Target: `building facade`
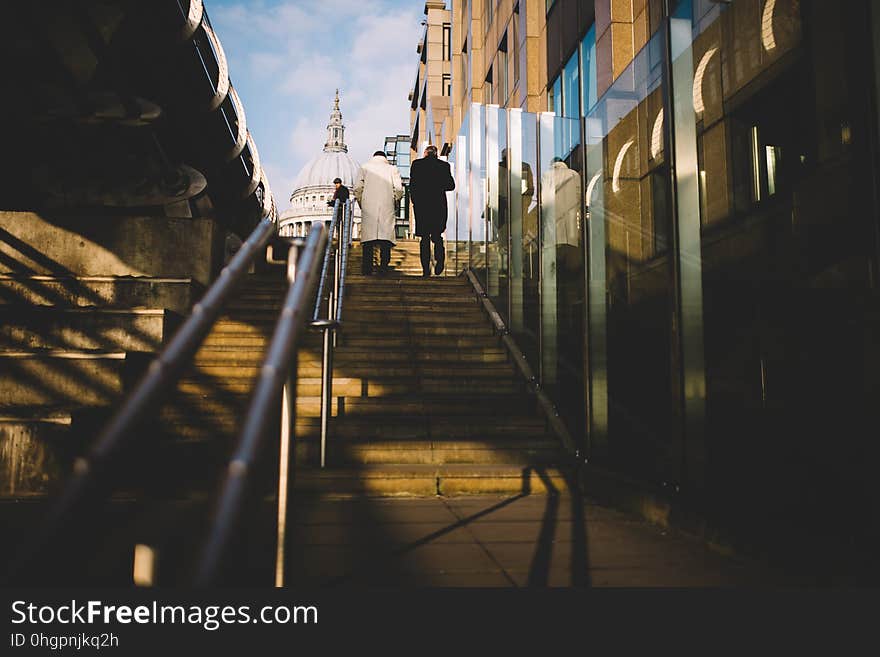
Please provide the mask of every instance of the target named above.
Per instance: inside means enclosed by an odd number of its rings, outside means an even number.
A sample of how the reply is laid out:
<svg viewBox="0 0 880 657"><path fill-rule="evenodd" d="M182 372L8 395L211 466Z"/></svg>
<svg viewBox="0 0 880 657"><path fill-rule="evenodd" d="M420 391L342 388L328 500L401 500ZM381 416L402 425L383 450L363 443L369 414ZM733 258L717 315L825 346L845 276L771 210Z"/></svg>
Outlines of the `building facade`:
<svg viewBox="0 0 880 657"><path fill-rule="evenodd" d="M591 463L637 478L674 500L698 509L722 532L794 542L792 528L809 533L816 512L835 516L825 527L828 541L863 545L877 537L877 492L872 483L877 444L856 426L878 426L880 401L880 327L878 320L878 126L877 42L880 12L877 2L828 3L815 0L594 0L549 0L539 3L543 17L531 16L532 2L517 3L527 42L519 69L547 76L542 93L517 92L509 45L517 2L453 2L454 51L453 124L457 126L449 149L457 184L454 219L446 230L457 268L474 270ZM546 45L542 54L528 48L530 35Z"/></svg>
<svg viewBox="0 0 880 657"><path fill-rule="evenodd" d="M337 90L333 108L327 128L327 139L322 151L302 168L297 176L290 198L290 207L282 213L279 222L279 234L289 236L305 236L314 221L324 221L328 226L332 218L333 208L326 203L333 198L335 190L333 180L338 177L342 180L342 184L352 190L360 166L348 152L344 136L345 129L339 104L339 95ZM353 203L352 238L358 238L360 226L361 213L359 204Z"/></svg>
<svg viewBox="0 0 880 657"><path fill-rule="evenodd" d="M452 38L451 12L447 10L443 0L429 0L424 5L424 30L417 48L419 59L413 89L410 95L410 138L412 158L418 158L427 144L437 144L439 135L443 134L445 124L449 116L452 72L451 66Z"/></svg>
<svg viewBox="0 0 880 657"><path fill-rule="evenodd" d="M411 237L414 233L414 227L409 223L412 215L409 188L409 184L411 156L411 139L409 135L396 135L385 138L384 150L390 164L398 168L404 188L404 196L397 203L397 216L395 228L396 238L402 239Z"/></svg>

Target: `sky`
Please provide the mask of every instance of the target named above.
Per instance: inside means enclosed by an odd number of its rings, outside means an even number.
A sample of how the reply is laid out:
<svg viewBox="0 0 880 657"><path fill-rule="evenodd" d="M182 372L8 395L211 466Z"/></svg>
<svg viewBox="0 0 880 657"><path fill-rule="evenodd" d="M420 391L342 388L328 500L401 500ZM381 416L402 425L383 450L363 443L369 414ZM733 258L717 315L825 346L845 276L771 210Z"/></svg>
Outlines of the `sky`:
<svg viewBox="0 0 880 657"><path fill-rule="evenodd" d="M416 48L423 30L424 0L206 0L204 4L227 57L230 78L242 101L248 125L280 211L288 207L293 182L302 166L323 149L335 91L338 87L349 154L362 164L376 151L383 149L385 136L409 133L409 102L407 98L416 75L418 60Z"/></svg>

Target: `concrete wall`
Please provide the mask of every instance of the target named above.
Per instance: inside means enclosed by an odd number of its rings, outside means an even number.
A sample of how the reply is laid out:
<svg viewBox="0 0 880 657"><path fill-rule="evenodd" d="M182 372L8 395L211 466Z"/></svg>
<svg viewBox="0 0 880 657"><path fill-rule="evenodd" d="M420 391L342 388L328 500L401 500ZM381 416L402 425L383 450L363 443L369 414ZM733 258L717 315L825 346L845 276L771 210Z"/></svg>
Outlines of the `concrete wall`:
<svg viewBox="0 0 880 657"><path fill-rule="evenodd" d="M90 217L52 216L47 213L0 211L0 273L23 273L86 276L142 276L191 278L205 286L223 262L225 231L211 219L172 218L149 216L108 216Z"/></svg>

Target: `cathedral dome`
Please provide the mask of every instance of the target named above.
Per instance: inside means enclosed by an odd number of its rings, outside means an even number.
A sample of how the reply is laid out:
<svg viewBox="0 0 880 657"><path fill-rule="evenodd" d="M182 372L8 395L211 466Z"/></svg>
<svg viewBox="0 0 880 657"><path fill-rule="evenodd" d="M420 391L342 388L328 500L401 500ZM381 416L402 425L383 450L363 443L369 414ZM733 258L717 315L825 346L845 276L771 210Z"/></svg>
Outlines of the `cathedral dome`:
<svg viewBox="0 0 880 657"><path fill-rule="evenodd" d="M299 236L306 234L313 221L329 222L332 217L332 208L327 205L327 201L332 199L335 189L333 180L338 177L347 188L352 188L360 168L359 164L349 155L344 139L344 127L339 106L338 89L327 128L327 140L322 151L301 169L295 180L290 198L291 207L283 212L280 218L279 234ZM355 237L359 234L360 208L356 203L353 209L353 233Z"/></svg>
<svg viewBox="0 0 880 657"><path fill-rule="evenodd" d="M308 162L300 171L295 180L293 194L305 188L316 187L333 187L332 181L337 177L341 178L344 185L351 188L353 185L359 169L359 164L345 151L324 151Z"/></svg>

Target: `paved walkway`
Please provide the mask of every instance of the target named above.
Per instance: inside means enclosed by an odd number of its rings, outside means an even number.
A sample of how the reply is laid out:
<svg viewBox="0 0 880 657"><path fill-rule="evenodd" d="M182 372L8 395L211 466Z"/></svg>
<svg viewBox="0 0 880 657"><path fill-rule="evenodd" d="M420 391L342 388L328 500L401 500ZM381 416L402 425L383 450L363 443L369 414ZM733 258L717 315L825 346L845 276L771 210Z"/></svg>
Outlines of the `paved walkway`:
<svg viewBox="0 0 880 657"><path fill-rule="evenodd" d="M473 497L398 499L383 498L322 501L313 500L295 512L293 561L298 571L291 573L291 581L303 586L460 587L588 586L601 587L773 587L785 582L757 565L721 556L696 539L664 530L620 512L568 496L534 496L498 497Z"/></svg>

